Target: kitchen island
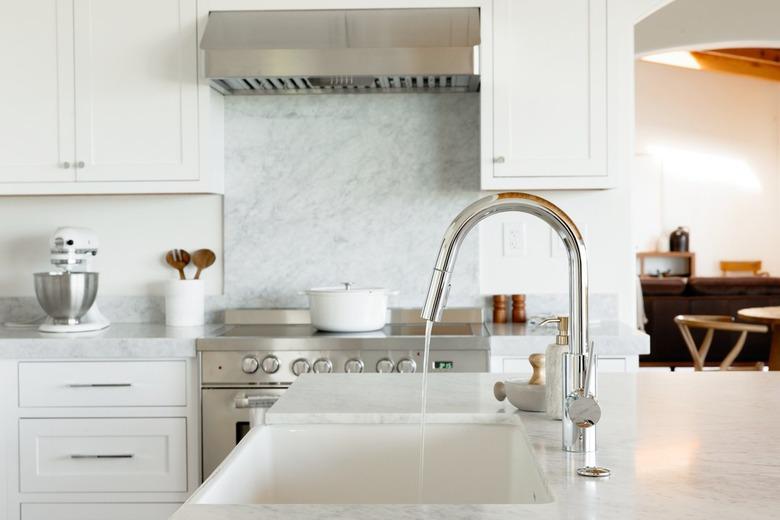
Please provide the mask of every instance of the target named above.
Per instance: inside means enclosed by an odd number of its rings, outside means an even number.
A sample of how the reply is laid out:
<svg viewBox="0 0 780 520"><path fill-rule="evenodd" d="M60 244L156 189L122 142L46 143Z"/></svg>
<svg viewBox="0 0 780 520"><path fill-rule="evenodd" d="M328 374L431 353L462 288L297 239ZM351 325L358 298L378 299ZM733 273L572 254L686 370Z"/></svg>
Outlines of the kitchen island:
<svg viewBox="0 0 780 520"><path fill-rule="evenodd" d="M253 504L231 505L186 504L173 515L173 520L211 520L338 518L382 519L399 518L546 518L653 519L665 516L676 518L772 518L780 501L780 442L775 434L780 424L780 373L644 373L601 375L599 385L603 416L598 426L600 448L595 457L561 452L561 424L538 414L518 412L509 404L497 402L492 395L492 383L505 377L498 374L433 374L429 384L428 414L437 422L521 422L553 496L553 502L541 504L482 505L293 505ZM304 375L267 414L270 424L413 422L419 419L419 375L354 375ZM612 470L611 478L591 479L577 476L574 469L587 463L597 463Z"/></svg>

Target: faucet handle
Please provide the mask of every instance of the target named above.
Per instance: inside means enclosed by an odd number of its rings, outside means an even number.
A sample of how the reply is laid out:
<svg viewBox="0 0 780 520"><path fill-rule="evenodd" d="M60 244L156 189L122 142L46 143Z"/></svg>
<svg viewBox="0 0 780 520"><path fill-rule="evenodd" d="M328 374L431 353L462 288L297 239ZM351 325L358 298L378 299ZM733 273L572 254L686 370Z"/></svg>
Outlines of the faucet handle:
<svg viewBox="0 0 780 520"><path fill-rule="evenodd" d="M601 417L601 407L593 396L586 396L578 392L569 396L568 415L570 420L580 428L588 428L593 426L598 423Z"/></svg>
<svg viewBox="0 0 780 520"><path fill-rule="evenodd" d="M568 415L571 421L581 428L588 428L594 426L601 419L601 409L595 397L590 392L592 378L596 369L596 356L595 343L591 340L588 356L583 387L577 390L567 397L568 411Z"/></svg>
<svg viewBox="0 0 780 520"><path fill-rule="evenodd" d="M596 351L595 342L591 340L588 355L585 377L583 389L583 395L587 397L590 393L591 381L593 374L596 369Z"/></svg>

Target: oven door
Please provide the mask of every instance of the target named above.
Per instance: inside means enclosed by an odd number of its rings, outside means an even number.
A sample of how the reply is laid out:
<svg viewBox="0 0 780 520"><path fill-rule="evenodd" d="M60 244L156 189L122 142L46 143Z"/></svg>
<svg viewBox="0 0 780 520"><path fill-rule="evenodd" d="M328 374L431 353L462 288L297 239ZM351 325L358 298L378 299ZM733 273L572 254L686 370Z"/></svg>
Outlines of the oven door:
<svg viewBox="0 0 780 520"><path fill-rule="evenodd" d="M262 409L270 407L282 394L287 388L277 386L266 388L202 388L202 477L204 481L247 433L252 425L253 421L262 417Z"/></svg>

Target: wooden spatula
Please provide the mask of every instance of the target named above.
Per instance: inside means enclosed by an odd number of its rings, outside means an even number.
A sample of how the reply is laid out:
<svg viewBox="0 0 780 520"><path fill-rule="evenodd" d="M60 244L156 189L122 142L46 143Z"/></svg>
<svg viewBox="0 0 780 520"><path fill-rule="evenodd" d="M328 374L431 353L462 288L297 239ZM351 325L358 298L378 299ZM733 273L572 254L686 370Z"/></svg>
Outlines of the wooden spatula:
<svg viewBox="0 0 780 520"><path fill-rule="evenodd" d="M199 279L202 271L214 264L216 257L215 253L211 250L207 249L199 249L193 253L192 258L193 263L197 268L197 270L194 279Z"/></svg>
<svg viewBox="0 0 780 520"><path fill-rule="evenodd" d="M190 254L186 250L180 249L174 249L167 252L165 259L168 264L179 272L180 280L186 280L184 269L190 262Z"/></svg>

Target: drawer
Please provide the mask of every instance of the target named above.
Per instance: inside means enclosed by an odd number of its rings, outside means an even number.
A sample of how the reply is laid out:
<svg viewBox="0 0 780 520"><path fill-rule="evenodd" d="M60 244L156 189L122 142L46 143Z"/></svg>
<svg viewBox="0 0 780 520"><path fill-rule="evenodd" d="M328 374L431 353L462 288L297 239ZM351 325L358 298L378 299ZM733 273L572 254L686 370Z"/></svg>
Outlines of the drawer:
<svg viewBox="0 0 780 520"><path fill-rule="evenodd" d="M89 407L146 406L186 406L186 361L176 361L44 362L19 362L19 407Z"/></svg>
<svg viewBox="0 0 780 520"><path fill-rule="evenodd" d="M19 419L19 434L20 492L182 492L187 490L186 467L186 418L79 418L75 419Z"/></svg>
<svg viewBox="0 0 780 520"><path fill-rule="evenodd" d="M160 520L167 520L181 505L176 503L162 503L148 504L128 503L94 504L71 503L57 504L28 504L21 504L21 520Z"/></svg>

